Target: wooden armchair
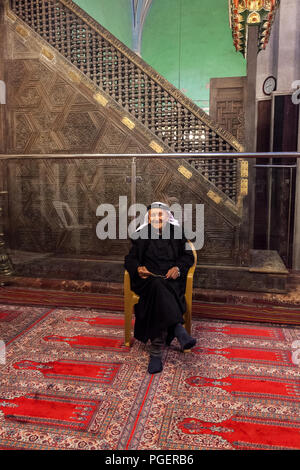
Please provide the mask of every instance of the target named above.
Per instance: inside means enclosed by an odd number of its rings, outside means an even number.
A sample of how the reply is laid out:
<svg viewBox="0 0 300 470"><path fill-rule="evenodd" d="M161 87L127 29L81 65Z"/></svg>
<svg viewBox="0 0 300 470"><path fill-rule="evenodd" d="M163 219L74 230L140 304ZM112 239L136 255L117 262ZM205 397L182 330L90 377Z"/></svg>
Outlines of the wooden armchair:
<svg viewBox="0 0 300 470"><path fill-rule="evenodd" d="M139 301L139 296L134 293L131 289L130 280L130 276L127 270L125 270L124 275L124 303L125 325L125 345L130 347L131 341L131 333L133 306ZM192 305L192 299L193 277L197 262L197 255L196 251L192 242L188 241L192 249L194 257L194 264L190 268L187 275L186 284L185 296L186 302L186 311L184 315L184 326L189 334L191 334Z"/></svg>

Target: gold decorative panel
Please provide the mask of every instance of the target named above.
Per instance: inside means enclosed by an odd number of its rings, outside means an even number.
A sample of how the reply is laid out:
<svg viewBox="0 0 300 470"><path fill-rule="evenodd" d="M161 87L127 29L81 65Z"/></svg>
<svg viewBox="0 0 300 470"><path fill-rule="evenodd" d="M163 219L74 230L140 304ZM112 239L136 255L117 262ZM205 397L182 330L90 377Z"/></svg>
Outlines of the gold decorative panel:
<svg viewBox="0 0 300 470"><path fill-rule="evenodd" d="M192 172L187 169L187 168L181 165L181 166L178 167L178 171L186 177L184 178L190 179L192 176Z"/></svg>

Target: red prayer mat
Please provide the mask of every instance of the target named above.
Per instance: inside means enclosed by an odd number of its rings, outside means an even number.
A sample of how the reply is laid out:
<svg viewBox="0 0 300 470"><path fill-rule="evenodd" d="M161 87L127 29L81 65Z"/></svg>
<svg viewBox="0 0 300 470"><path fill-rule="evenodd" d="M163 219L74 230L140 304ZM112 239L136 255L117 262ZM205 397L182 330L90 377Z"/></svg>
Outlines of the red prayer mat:
<svg viewBox="0 0 300 470"><path fill-rule="evenodd" d="M0 409L3 413L6 419L26 423L30 423L43 424L52 426L63 427L76 430L87 430L96 414L99 407L99 402L90 400L76 399L68 397L60 397L48 395L34 394L27 394L17 398L0 400Z"/></svg>
<svg viewBox="0 0 300 470"><path fill-rule="evenodd" d="M16 311L10 310L12 311L2 311L4 310L0 311L0 322L9 322L18 317L21 313L20 311Z"/></svg>
<svg viewBox="0 0 300 470"><path fill-rule="evenodd" d="M124 318L120 314L119 318L116 318L116 316L112 317L107 316L107 317L102 318L104 317L99 316L90 318L91 317L70 317L66 318L66 321L85 322L91 325L98 326L102 327L105 326L112 328L114 327L119 328L124 328ZM134 322L134 320L133 319L132 322L132 326Z"/></svg>
<svg viewBox="0 0 300 470"><path fill-rule="evenodd" d="M56 335L51 335L43 338L46 341L51 341L64 342L68 344L73 348L96 349L112 349L120 351L120 352L129 350L129 348L125 346L122 338L105 337L91 336L81 336L67 337Z"/></svg>
<svg viewBox="0 0 300 470"><path fill-rule="evenodd" d="M197 331L205 333L206 332L213 332L225 334L231 336L240 336L253 338L257 337L258 338L262 338L278 340L283 340L284 338L280 329L276 328L270 329L271 328L262 327L254 326L256 327L226 326L215 326L207 326L206 327L202 326L197 327Z"/></svg>
<svg viewBox="0 0 300 470"><path fill-rule="evenodd" d="M120 363L116 363L90 362L70 361L64 360L44 363L40 362L36 362L28 360L24 360L13 364L14 368L20 370L36 370L41 372L46 377L50 378L67 380L81 380L86 382L103 383L111 383L115 377L121 365Z"/></svg>
<svg viewBox="0 0 300 470"><path fill-rule="evenodd" d="M256 449L256 446L297 449L299 445L299 428L292 421L280 420L271 421L262 419L249 420L249 418L245 416L241 417L228 419L217 423L190 418L185 419L177 425L184 434L198 435L196 434L207 435L213 435L221 437L236 447L251 449Z"/></svg>
<svg viewBox="0 0 300 470"><path fill-rule="evenodd" d="M212 349L195 347L193 352L197 354L206 354L221 355L225 357L229 358L233 360L242 362L251 360L253 363L258 362L270 364L280 364L288 366L295 367L295 365L292 361L292 355L290 351L278 350L268 350L256 348L232 348Z"/></svg>
<svg viewBox="0 0 300 470"><path fill-rule="evenodd" d="M273 379L269 377L265 377L253 378L253 376L245 375L235 376L234 374L225 378L217 379L208 378L197 376L193 376L186 379L186 383L195 387L216 387L229 392L234 395L242 396L251 394L255 397L274 398L281 397L287 400L290 399L294 400L295 402L300 401L300 384L296 381L285 379L287 380Z"/></svg>

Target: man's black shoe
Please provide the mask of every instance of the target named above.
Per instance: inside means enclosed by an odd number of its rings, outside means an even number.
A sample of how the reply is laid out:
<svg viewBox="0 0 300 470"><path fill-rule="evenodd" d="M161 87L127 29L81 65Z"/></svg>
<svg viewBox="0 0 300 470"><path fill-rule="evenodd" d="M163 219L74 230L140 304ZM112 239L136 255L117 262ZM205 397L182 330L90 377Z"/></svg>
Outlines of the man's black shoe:
<svg viewBox="0 0 300 470"><path fill-rule="evenodd" d="M174 331L175 335L179 342L183 350L191 349L191 348L195 346L196 342L197 342L196 339L190 336L182 325L183 324L177 324Z"/></svg>
<svg viewBox="0 0 300 470"><path fill-rule="evenodd" d="M163 369L163 367L162 362L160 357L152 356L150 356L150 360L148 366L148 372L151 374L153 374L161 372Z"/></svg>

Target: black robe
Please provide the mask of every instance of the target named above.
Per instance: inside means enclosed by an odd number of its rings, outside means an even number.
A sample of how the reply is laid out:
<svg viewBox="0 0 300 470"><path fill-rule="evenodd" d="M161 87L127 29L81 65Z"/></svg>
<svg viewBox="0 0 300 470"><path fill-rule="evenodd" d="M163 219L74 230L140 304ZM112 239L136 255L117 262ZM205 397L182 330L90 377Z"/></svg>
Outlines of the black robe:
<svg viewBox="0 0 300 470"><path fill-rule="evenodd" d="M163 331L167 331L170 335L176 324L183 323L183 315L186 309L185 296L186 278L189 268L194 264L194 258L192 250L185 250L186 238L175 239L173 225L170 226L170 239L151 239L151 232L149 224L141 230L148 235L148 239L144 239L132 240L132 246L129 253L125 258L125 267L129 273L131 281L131 288L136 294L140 296L139 302L135 306L135 318L134 337L142 342L146 343L148 339L152 340L160 336ZM152 273L165 275L170 268L177 266L180 270L180 277L175 280L150 276L146 279L141 279L136 269L140 266L145 266Z"/></svg>

